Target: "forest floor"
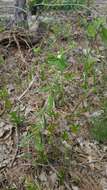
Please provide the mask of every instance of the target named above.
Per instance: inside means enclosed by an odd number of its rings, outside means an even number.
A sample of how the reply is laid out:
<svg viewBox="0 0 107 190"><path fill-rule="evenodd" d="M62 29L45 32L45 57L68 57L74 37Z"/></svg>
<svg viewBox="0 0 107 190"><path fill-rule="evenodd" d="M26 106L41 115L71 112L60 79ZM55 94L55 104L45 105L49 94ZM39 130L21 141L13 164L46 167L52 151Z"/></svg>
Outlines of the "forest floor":
<svg viewBox="0 0 107 190"><path fill-rule="evenodd" d="M8 31L9 37L5 31L1 31L0 36L0 127L0 189L6 190L85 190L107 190L107 184L107 120L106 116L107 110L107 51L106 47L107 37L106 18L94 15L94 13L90 16L84 11L77 11L71 15L71 12L66 13L62 11L45 13L42 16L46 17L45 22L42 27L42 38L39 42L34 45L28 44L28 37L24 35L19 37L16 31Z"/></svg>

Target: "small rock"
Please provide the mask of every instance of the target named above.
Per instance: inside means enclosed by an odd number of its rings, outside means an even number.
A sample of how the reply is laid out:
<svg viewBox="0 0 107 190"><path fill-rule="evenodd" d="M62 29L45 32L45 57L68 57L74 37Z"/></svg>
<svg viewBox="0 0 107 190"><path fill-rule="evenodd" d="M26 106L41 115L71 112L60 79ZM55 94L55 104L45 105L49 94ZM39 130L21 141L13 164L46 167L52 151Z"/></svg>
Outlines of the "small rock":
<svg viewBox="0 0 107 190"><path fill-rule="evenodd" d="M1 172L0 177L0 184L2 184L5 179L5 177Z"/></svg>
<svg viewBox="0 0 107 190"><path fill-rule="evenodd" d="M46 173L44 172L42 172L39 177L40 181L42 182L46 182L47 180Z"/></svg>
<svg viewBox="0 0 107 190"><path fill-rule="evenodd" d="M104 97L107 98L107 91L105 92L104 93Z"/></svg>
<svg viewBox="0 0 107 190"><path fill-rule="evenodd" d="M20 111L24 111L25 109L25 107L22 103L20 106Z"/></svg>
<svg viewBox="0 0 107 190"><path fill-rule="evenodd" d="M30 112L34 111L33 110L32 106L31 105L27 105L29 106L25 109L25 116L28 116Z"/></svg>
<svg viewBox="0 0 107 190"><path fill-rule="evenodd" d="M13 85L14 84L9 84L8 87L8 94L10 94L15 91L15 89Z"/></svg>
<svg viewBox="0 0 107 190"><path fill-rule="evenodd" d="M97 117L102 116L100 115L104 113L104 111L103 110L99 110L94 112L89 116L92 117Z"/></svg>
<svg viewBox="0 0 107 190"><path fill-rule="evenodd" d="M72 184L72 190L78 190L80 189L76 186L73 186Z"/></svg>
<svg viewBox="0 0 107 190"><path fill-rule="evenodd" d="M0 128L4 128L3 127L5 124L2 120L0 123Z"/></svg>

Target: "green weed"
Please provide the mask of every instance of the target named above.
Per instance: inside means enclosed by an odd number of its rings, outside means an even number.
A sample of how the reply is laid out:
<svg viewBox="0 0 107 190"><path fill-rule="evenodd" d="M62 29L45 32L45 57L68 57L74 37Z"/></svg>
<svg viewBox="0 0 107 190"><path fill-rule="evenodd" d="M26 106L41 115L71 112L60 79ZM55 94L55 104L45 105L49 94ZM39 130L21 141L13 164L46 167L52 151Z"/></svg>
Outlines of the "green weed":
<svg viewBox="0 0 107 190"><path fill-rule="evenodd" d="M62 72L67 68L67 62L66 58L62 52L59 52L57 56L51 55L50 54L47 60L47 63L50 65L52 65L56 67L56 68Z"/></svg>
<svg viewBox="0 0 107 190"><path fill-rule="evenodd" d="M9 110L11 107L11 101L10 101L8 92L6 88L4 88L0 90L0 100L4 101L5 103L5 109Z"/></svg>
<svg viewBox="0 0 107 190"><path fill-rule="evenodd" d="M5 62L2 55L0 55L0 65L3 65Z"/></svg>
<svg viewBox="0 0 107 190"><path fill-rule="evenodd" d="M30 180L28 180L25 182L26 190L41 190L40 186L39 185L35 180L35 182Z"/></svg>
<svg viewBox="0 0 107 190"><path fill-rule="evenodd" d="M14 111L10 113L10 118L12 122L18 126L22 126L24 121L24 117L21 116L20 112L16 111Z"/></svg>
<svg viewBox="0 0 107 190"><path fill-rule="evenodd" d="M86 89L88 89L88 82L89 76L93 76L93 77L94 81L93 79L94 83L93 85L95 85L95 67L94 67L96 62L95 58L92 56L90 50L86 50L86 54L85 55L82 59L83 59L83 87Z"/></svg>
<svg viewBox="0 0 107 190"><path fill-rule="evenodd" d="M98 142L103 142L107 141L107 117L106 117L103 115L95 119L93 119L93 123L92 121L93 126L91 130L91 133L95 140L100 141Z"/></svg>
<svg viewBox="0 0 107 190"><path fill-rule="evenodd" d="M92 119L92 124L91 133L94 138L98 141L101 142L106 142L107 140L107 101L105 101L107 100L103 101L102 110L102 114L101 112L100 116L98 116Z"/></svg>

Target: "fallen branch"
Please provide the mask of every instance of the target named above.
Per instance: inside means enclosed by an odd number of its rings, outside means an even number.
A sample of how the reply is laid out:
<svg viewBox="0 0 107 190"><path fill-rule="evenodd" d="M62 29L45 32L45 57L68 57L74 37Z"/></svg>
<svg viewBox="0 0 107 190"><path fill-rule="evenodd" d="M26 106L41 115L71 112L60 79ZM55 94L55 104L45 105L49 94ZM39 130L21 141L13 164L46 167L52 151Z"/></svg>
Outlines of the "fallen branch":
<svg viewBox="0 0 107 190"><path fill-rule="evenodd" d="M19 42L16 37L14 33L13 36L13 37L17 45L19 53L20 53L20 56L22 60L22 62L26 63L26 62L23 56L20 46Z"/></svg>
<svg viewBox="0 0 107 190"><path fill-rule="evenodd" d="M34 31L32 32L28 30L24 30L21 28L14 28L11 30L5 31L0 33L0 44L6 46L10 46L14 45L12 44L17 45L16 41L14 37L14 36L18 39L19 43L19 44L23 46L23 45L27 47L28 48L33 46L31 45L34 45L40 42L43 36L43 32L42 35L38 32L40 31Z"/></svg>

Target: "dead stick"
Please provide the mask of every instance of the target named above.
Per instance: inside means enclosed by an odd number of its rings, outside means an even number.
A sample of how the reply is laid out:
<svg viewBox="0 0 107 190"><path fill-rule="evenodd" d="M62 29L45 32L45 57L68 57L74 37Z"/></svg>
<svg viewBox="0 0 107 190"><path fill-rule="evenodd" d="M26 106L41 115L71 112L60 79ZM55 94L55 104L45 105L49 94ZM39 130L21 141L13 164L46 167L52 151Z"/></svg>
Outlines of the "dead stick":
<svg viewBox="0 0 107 190"><path fill-rule="evenodd" d="M34 82L36 77L34 77L32 81L30 83L28 87L17 99L19 102L23 97L29 90L32 86Z"/></svg>

